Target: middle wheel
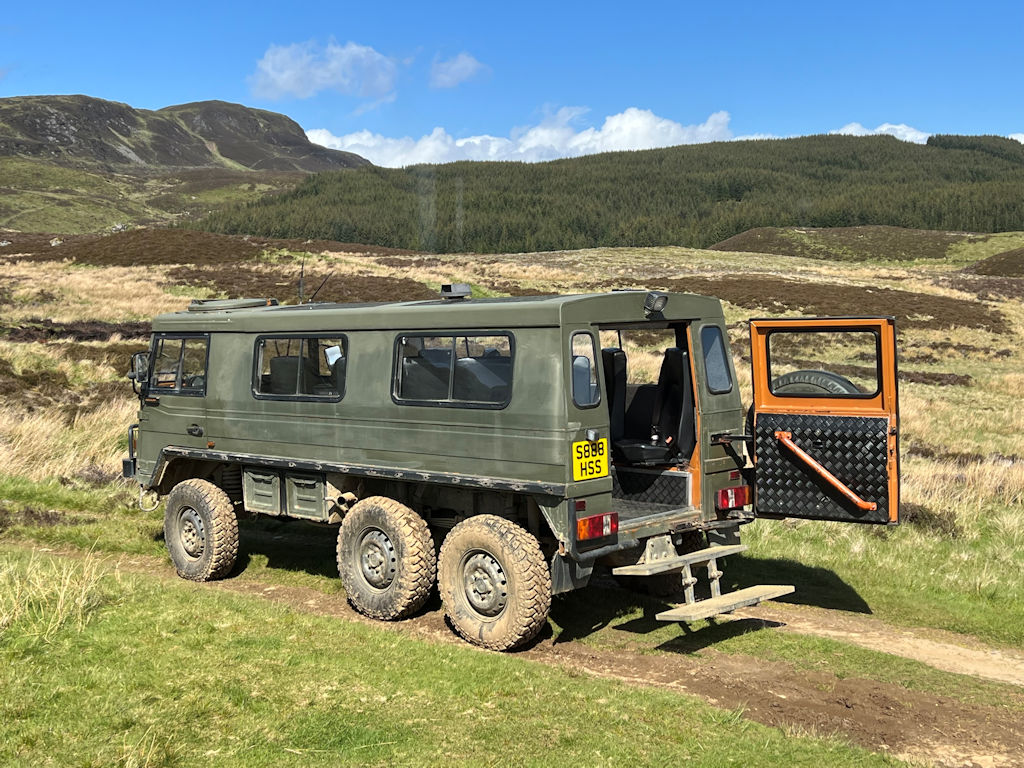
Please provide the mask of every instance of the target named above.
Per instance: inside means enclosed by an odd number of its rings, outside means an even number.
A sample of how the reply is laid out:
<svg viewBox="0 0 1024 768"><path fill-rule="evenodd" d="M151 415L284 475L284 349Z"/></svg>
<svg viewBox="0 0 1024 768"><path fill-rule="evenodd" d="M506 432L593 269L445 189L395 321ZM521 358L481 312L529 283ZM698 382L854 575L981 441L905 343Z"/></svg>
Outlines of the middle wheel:
<svg viewBox="0 0 1024 768"><path fill-rule="evenodd" d="M479 515L459 523L446 535L440 552L438 584L445 612L454 627L466 640L489 649L503 651L519 646L533 638L546 623L551 603L551 576L537 539L515 523L493 515Z"/></svg>
<svg viewBox="0 0 1024 768"><path fill-rule="evenodd" d="M434 584L436 572L436 559L434 543L426 522L410 508L390 498L378 496L361 500L347 513L339 531L337 550L338 568L348 600L361 613L376 619L391 620L403 618L418 610L426 601Z"/></svg>

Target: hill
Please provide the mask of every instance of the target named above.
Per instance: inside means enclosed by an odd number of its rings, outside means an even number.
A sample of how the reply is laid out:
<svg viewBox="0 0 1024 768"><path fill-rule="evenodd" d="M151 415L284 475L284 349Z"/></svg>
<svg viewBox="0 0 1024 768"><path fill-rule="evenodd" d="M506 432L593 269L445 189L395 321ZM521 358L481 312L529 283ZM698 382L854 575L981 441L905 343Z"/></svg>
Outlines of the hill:
<svg viewBox="0 0 1024 768"><path fill-rule="evenodd" d="M932 137L927 145L909 144L890 137L814 136L790 139L729 142L597 155L536 164L469 162L390 169L365 166L344 174L324 173L311 177L289 193L217 211L195 225L208 231L351 241L437 252L525 252L609 246L683 245L702 248L758 227L846 227L866 225L972 232L993 232L1024 229L1024 145L996 137Z"/></svg>
<svg viewBox="0 0 1024 768"><path fill-rule="evenodd" d="M0 228L24 231L73 233L94 232L120 225L166 224L208 213L226 204L243 202L292 188L311 172L367 166L363 157L310 144L299 125L282 115L218 101L199 102L150 111L83 96L28 96L0 99Z"/></svg>
<svg viewBox="0 0 1024 768"><path fill-rule="evenodd" d="M315 172L368 165L368 161L355 154L329 149L309 142L300 126L284 115L220 101L207 101L168 107L156 111L137 109L125 104L78 95L61 96L28 96L0 99L0 155L47 160L65 166L125 171L161 171L180 168L213 167L236 169Z"/></svg>

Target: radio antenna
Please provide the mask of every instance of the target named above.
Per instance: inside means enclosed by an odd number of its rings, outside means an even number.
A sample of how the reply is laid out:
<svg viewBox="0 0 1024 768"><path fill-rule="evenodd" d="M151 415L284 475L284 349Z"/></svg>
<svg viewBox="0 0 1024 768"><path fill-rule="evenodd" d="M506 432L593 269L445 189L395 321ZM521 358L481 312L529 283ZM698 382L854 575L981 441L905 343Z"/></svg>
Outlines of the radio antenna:
<svg viewBox="0 0 1024 768"><path fill-rule="evenodd" d="M309 300L311 302L315 299L320 290L325 286L327 282L333 274L333 269L324 279L320 285L316 290Z"/></svg>
<svg viewBox="0 0 1024 768"><path fill-rule="evenodd" d="M302 304L304 300L304 272L305 252L302 258L298 286L298 303Z"/></svg>

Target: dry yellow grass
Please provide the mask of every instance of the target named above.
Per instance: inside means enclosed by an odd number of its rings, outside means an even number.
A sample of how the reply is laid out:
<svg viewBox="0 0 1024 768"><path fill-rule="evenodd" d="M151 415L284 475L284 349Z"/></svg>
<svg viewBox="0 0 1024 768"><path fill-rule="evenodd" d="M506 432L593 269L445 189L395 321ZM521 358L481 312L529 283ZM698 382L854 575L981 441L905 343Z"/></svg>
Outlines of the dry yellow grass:
<svg viewBox="0 0 1024 768"><path fill-rule="evenodd" d="M908 329L902 332L902 344L913 350L954 345L969 351L939 355L936 362L914 362L914 369L971 375L975 383L969 388L904 383L901 389L904 445L926 447L935 454L977 454L983 461L964 471L920 457L904 462L905 499L940 509L955 509L957 518L969 514L970 498L995 501L991 488L1003 488L1001 499L1019 485L1019 470L983 460L988 455L1024 456L1024 409L1018 406L1024 391L1024 366L1015 340L1024 330L1024 306L1008 301L997 304L1015 330L1008 337L962 327L939 331ZM542 291L576 292L581 284L603 279L639 288L651 280L741 272L827 280L865 286L884 284L940 296L964 297L963 292L934 285L929 276L947 271L947 265L882 266L832 263L807 259L666 247L599 249L587 251L485 256L469 255L409 257L407 265L388 265L389 260L348 254L327 254L307 260L307 268L335 269L336 280L352 274L404 277L434 285L457 278L482 285L511 284ZM13 287L13 302L2 308L4 322L15 324L28 318L48 317L57 322L147 320L158 313L182 309L188 301L187 291L162 289L169 267L83 267L66 263L25 261L3 264L4 275ZM48 411L30 412L8 398L0 403L0 459L5 472L39 479L67 474L88 463L116 469L119 442L135 408L127 381L123 397L75 418L70 424ZM0 355L16 372L50 370L63 373L72 387L119 379L124 373L116 363L65 359L72 343L46 345L0 342ZM656 381L660 361L655 351L629 346L630 382ZM741 357L748 354L746 334L733 332L733 348L738 384L746 402L750 397L750 373ZM725 304L727 323L738 329L752 313L748 309ZM1010 349L1010 354L996 358L979 351Z"/></svg>
<svg viewBox="0 0 1024 768"><path fill-rule="evenodd" d="M122 456L126 454L123 444L128 425L133 421L138 405L127 388L126 396L109 401L94 410L77 415L69 424L57 409L40 409L30 412L16 405L0 406L0 466L6 475L19 476L38 481L75 476L85 468L94 467L99 469L101 475L117 476Z"/></svg>
<svg viewBox="0 0 1024 768"><path fill-rule="evenodd" d="M3 274L13 285L13 303L3 308L4 320L14 323L30 318L46 317L56 322L72 322L88 320L115 321L148 320L157 314L178 310L187 305L188 299L170 294L161 287L167 267L84 267L62 262L24 262L3 263Z"/></svg>

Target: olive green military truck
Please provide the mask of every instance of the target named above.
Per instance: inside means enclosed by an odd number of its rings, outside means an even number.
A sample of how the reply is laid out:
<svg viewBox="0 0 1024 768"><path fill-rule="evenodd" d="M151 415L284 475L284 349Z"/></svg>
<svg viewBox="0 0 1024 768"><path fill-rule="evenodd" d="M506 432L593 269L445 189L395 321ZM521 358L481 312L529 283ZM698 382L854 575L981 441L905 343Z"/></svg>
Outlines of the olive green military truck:
<svg viewBox="0 0 1024 768"><path fill-rule="evenodd" d="M141 404L123 471L144 489L166 497L165 541L179 575L200 581L226 576L235 564L242 514L302 519L337 527L337 563L347 597L358 612L387 621L417 612L437 585L449 623L468 641L492 649L510 649L531 640L546 622L552 595L586 586L596 566L607 567L617 578L678 595L678 605L657 615L665 621L694 621L790 593L790 585L761 585L721 594L721 559L741 551L739 526L757 517L788 517L885 524L898 523L898 427L895 336L892 318L830 318L750 321L753 408L745 415L720 301L709 297L652 291L476 300L458 287L446 286L438 300L402 303L277 305L275 300L194 301L186 311L156 317L150 349L133 357L130 374Z"/></svg>

